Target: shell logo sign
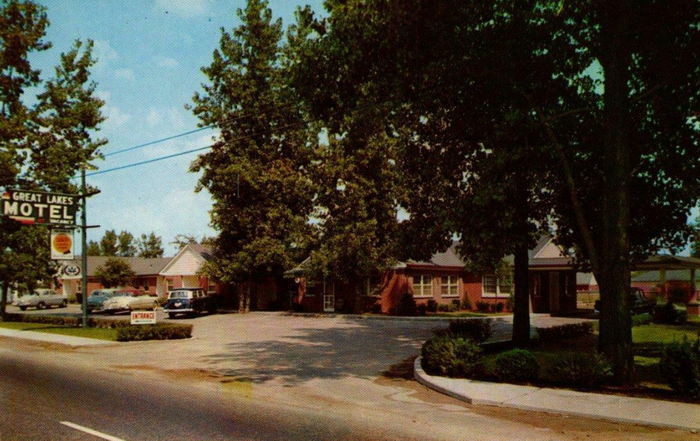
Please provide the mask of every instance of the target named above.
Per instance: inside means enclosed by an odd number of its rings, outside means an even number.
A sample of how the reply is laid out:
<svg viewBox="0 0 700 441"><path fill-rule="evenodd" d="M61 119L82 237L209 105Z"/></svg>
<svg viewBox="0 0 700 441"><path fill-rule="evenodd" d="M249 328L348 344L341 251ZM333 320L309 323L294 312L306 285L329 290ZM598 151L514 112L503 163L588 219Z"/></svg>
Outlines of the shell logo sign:
<svg viewBox="0 0 700 441"><path fill-rule="evenodd" d="M51 258L58 260L72 260L74 257L73 247L74 243L73 236L73 230L65 229L52 229L50 241L51 249Z"/></svg>

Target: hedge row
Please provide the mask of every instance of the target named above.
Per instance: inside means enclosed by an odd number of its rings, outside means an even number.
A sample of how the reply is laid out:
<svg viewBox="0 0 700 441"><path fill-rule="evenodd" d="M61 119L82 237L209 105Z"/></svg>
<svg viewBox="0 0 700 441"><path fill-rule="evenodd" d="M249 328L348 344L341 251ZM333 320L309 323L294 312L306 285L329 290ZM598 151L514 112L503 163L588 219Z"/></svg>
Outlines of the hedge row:
<svg viewBox="0 0 700 441"><path fill-rule="evenodd" d="M5 321L12 322L37 323L44 324L48 324L60 326L68 326L79 327L82 323L82 317L42 315L22 314L6 314ZM130 320L113 320L88 318L88 327L102 328L111 329L131 326Z"/></svg>
<svg viewBox="0 0 700 441"><path fill-rule="evenodd" d="M88 318L88 327L112 329L117 329L117 341L155 340L178 339L190 338L192 333L193 326L189 324L162 323L154 325L131 325L129 320L111 320ZM5 321L18 322L47 324L59 326L68 326L77 327L82 324L82 318L78 317L69 317L42 315L20 314L7 314Z"/></svg>
<svg viewBox="0 0 700 441"><path fill-rule="evenodd" d="M193 326L188 324L181 324L163 323L165 324L145 325L122 327L117 329L117 341L123 341L159 340L181 339L190 338Z"/></svg>
<svg viewBox="0 0 700 441"><path fill-rule="evenodd" d="M593 334L593 326L592 322L583 322L581 323L569 324L544 328L536 328L540 341L556 341L575 338L585 335Z"/></svg>

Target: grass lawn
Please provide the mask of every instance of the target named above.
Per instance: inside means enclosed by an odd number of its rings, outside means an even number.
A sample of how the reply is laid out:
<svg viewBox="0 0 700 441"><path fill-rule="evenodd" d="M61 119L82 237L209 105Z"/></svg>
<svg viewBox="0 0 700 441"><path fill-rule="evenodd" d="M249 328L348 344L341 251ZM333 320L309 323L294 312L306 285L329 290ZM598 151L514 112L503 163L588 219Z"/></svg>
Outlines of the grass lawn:
<svg viewBox="0 0 700 441"><path fill-rule="evenodd" d="M117 332L116 329L90 328L80 328L43 324L39 323L5 322L0 321L0 327L13 330L28 331L44 332L64 335L112 341L116 341Z"/></svg>

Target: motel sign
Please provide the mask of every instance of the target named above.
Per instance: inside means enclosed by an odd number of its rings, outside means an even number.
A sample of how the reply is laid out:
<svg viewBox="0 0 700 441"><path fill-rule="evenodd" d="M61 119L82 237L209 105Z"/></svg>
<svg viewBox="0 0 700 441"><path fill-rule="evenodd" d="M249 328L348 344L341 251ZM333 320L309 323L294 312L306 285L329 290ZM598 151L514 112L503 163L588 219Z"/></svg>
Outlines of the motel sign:
<svg viewBox="0 0 700 441"><path fill-rule="evenodd" d="M25 224L51 224L74 225L78 206L79 196L73 195L41 192L13 189L9 189L2 194L1 201L0 214Z"/></svg>

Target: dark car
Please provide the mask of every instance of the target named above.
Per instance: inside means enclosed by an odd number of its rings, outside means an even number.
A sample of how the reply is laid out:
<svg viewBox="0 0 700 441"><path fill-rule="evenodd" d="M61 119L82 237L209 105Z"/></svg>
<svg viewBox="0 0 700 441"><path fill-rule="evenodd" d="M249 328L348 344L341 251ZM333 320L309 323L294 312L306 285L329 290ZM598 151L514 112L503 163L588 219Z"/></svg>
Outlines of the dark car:
<svg viewBox="0 0 700 441"><path fill-rule="evenodd" d="M629 305L631 314L652 313L655 305L656 305L656 301L646 297L644 291L639 288L633 287L630 290ZM600 311L601 300L596 300L594 307L596 312Z"/></svg>
<svg viewBox="0 0 700 441"><path fill-rule="evenodd" d="M201 288L180 288L174 290L169 293L168 299L164 306L164 310L170 318L174 318L177 314L194 315L207 311L212 314L216 309L214 298L210 296Z"/></svg>

